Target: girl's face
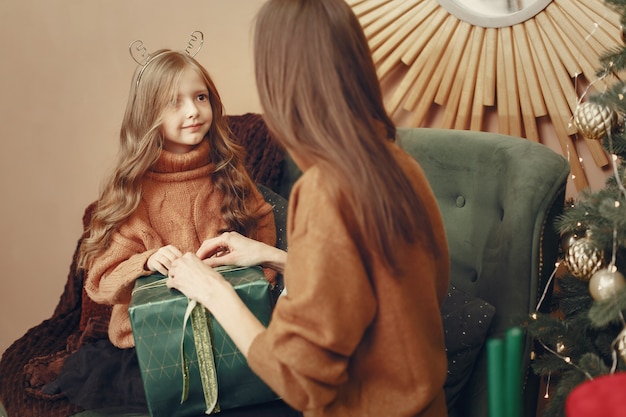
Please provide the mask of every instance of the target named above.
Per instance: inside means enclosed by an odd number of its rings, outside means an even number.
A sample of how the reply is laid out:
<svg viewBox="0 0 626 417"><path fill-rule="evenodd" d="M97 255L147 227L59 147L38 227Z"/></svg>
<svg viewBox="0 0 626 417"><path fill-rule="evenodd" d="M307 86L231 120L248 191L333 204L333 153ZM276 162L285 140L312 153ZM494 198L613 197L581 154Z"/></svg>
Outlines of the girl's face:
<svg viewBox="0 0 626 417"><path fill-rule="evenodd" d="M181 75L179 86L176 97L164 110L161 130L164 137L164 150L175 153L187 153L202 141L211 126L213 114L209 98L209 92L201 76L193 69L187 67Z"/></svg>

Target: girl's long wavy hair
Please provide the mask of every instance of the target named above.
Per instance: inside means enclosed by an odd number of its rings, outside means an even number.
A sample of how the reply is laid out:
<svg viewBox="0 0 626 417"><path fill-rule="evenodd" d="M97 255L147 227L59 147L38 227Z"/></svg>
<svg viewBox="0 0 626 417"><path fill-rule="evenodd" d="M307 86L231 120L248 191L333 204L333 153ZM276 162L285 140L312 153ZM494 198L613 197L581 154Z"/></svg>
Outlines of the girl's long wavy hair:
<svg viewBox="0 0 626 417"><path fill-rule="evenodd" d="M247 206L245 202L255 186L244 168L244 149L233 140L224 112L223 105L215 85L207 71L193 58L185 53L163 49L153 53L150 60L141 73L142 65L135 71L120 132L120 145L117 162L110 177L104 183L80 248L78 263L80 268L87 268L92 261L109 246L113 234L119 227L137 209L142 193L141 185L144 175L158 160L162 152L164 139L161 132L164 110L177 94L180 77L185 69L191 68L201 76L208 88L213 118L207 137L211 144L209 162L215 163L215 171L212 176L215 185L224 195L221 213L229 228L245 235L254 233L257 221L252 211L254 207Z"/></svg>
<svg viewBox="0 0 626 417"><path fill-rule="evenodd" d="M254 49L257 86L266 121L271 132L297 160L320 166L333 181L329 182L346 222L354 226L355 240L367 257L369 250L379 253L383 263L392 268L397 265L394 250L395 244L400 241L428 243L435 236L428 219L422 217L424 204L392 154L386 141L395 141L396 129L384 108L382 95L368 44L358 20L344 0L269 0L262 7L256 19ZM361 242L369 242L370 249L363 247Z"/></svg>

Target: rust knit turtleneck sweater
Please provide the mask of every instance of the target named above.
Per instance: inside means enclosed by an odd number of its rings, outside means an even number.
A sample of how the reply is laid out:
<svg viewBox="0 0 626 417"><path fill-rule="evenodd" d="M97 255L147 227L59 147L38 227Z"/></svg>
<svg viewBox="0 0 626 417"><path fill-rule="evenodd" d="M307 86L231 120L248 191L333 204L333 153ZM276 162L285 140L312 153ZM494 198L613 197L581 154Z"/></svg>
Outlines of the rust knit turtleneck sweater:
<svg viewBox="0 0 626 417"><path fill-rule="evenodd" d="M161 247L171 244L183 252L195 252L204 240L216 236L227 229L226 224L219 213L224 194L214 188L212 177L214 166L209 160L210 141L205 140L193 150L184 154L175 154L164 150L160 158L143 180L141 201L136 211L114 233L111 244L90 266L85 279L85 291L97 303L113 305L109 328L109 338L114 345L123 348L134 347L134 342L128 312L132 289L137 278L152 273L144 268L148 258ZM256 212L260 219L255 236L250 237L275 246L276 236L272 208L255 189L250 203L256 208Z"/></svg>

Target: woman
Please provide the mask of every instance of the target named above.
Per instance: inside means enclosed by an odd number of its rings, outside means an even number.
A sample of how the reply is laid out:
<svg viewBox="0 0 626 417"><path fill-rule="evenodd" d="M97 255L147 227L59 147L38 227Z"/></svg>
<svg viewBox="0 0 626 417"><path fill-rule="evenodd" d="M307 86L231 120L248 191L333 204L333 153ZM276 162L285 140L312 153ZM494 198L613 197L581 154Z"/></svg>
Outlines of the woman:
<svg viewBox="0 0 626 417"><path fill-rule="evenodd" d="M304 172L290 194L287 231L288 253L230 232L204 242L196 254L187 253L172 263L167 284L206 306L227 331L255 371L286 402L307 416L447 416L443 387L446 374L446 360L440 310L449 282L449 258L442 220L435 198L421 169L413 158L394 143L395 128L384 109L381 92L367 42L356 18L344 0L268 0L258 15L255 36L255 59L257 84L266 122L274 137L283 145ZM284 274L286 294L278 300L269 328L263 327L237 297L231 287L211 267L224 264L249 265L261 264Z"/></svg>

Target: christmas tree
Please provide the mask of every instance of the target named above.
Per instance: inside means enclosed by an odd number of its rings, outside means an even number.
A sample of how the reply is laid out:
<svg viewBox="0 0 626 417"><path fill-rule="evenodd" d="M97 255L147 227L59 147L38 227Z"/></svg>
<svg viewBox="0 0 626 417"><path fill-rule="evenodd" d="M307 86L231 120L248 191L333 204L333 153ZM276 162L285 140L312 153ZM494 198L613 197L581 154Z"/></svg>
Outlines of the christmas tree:
<svg viewBox="0 0 626 417"><path fill-rule="evenodd" d="M626 196L624 159L626 155L626 130L623 123L626 113L626 83L622 80L626 66L626 46L605 52L600 58L600 68L596 76L611 81L609 89L592 93L579 104L574 116L574 121L581 135L588 139L599 140L611 158L612 171L603 189L597 192L583 191L575 201L568 201L556 225L562 236L561 249L562 261L555 271L556 280L551 314L533 314L525 325L530 335L536 339L538 347L533 362L533 371L544 377L547 384L546 395L549 399L543 413L544 417L565 416L566 400L574 388L587 381L594 381L600 376L626 372L626 286L623 273L626 273ZM621 14L622 40L626 26L626 0L604 0L609 5Z"/></svg>

